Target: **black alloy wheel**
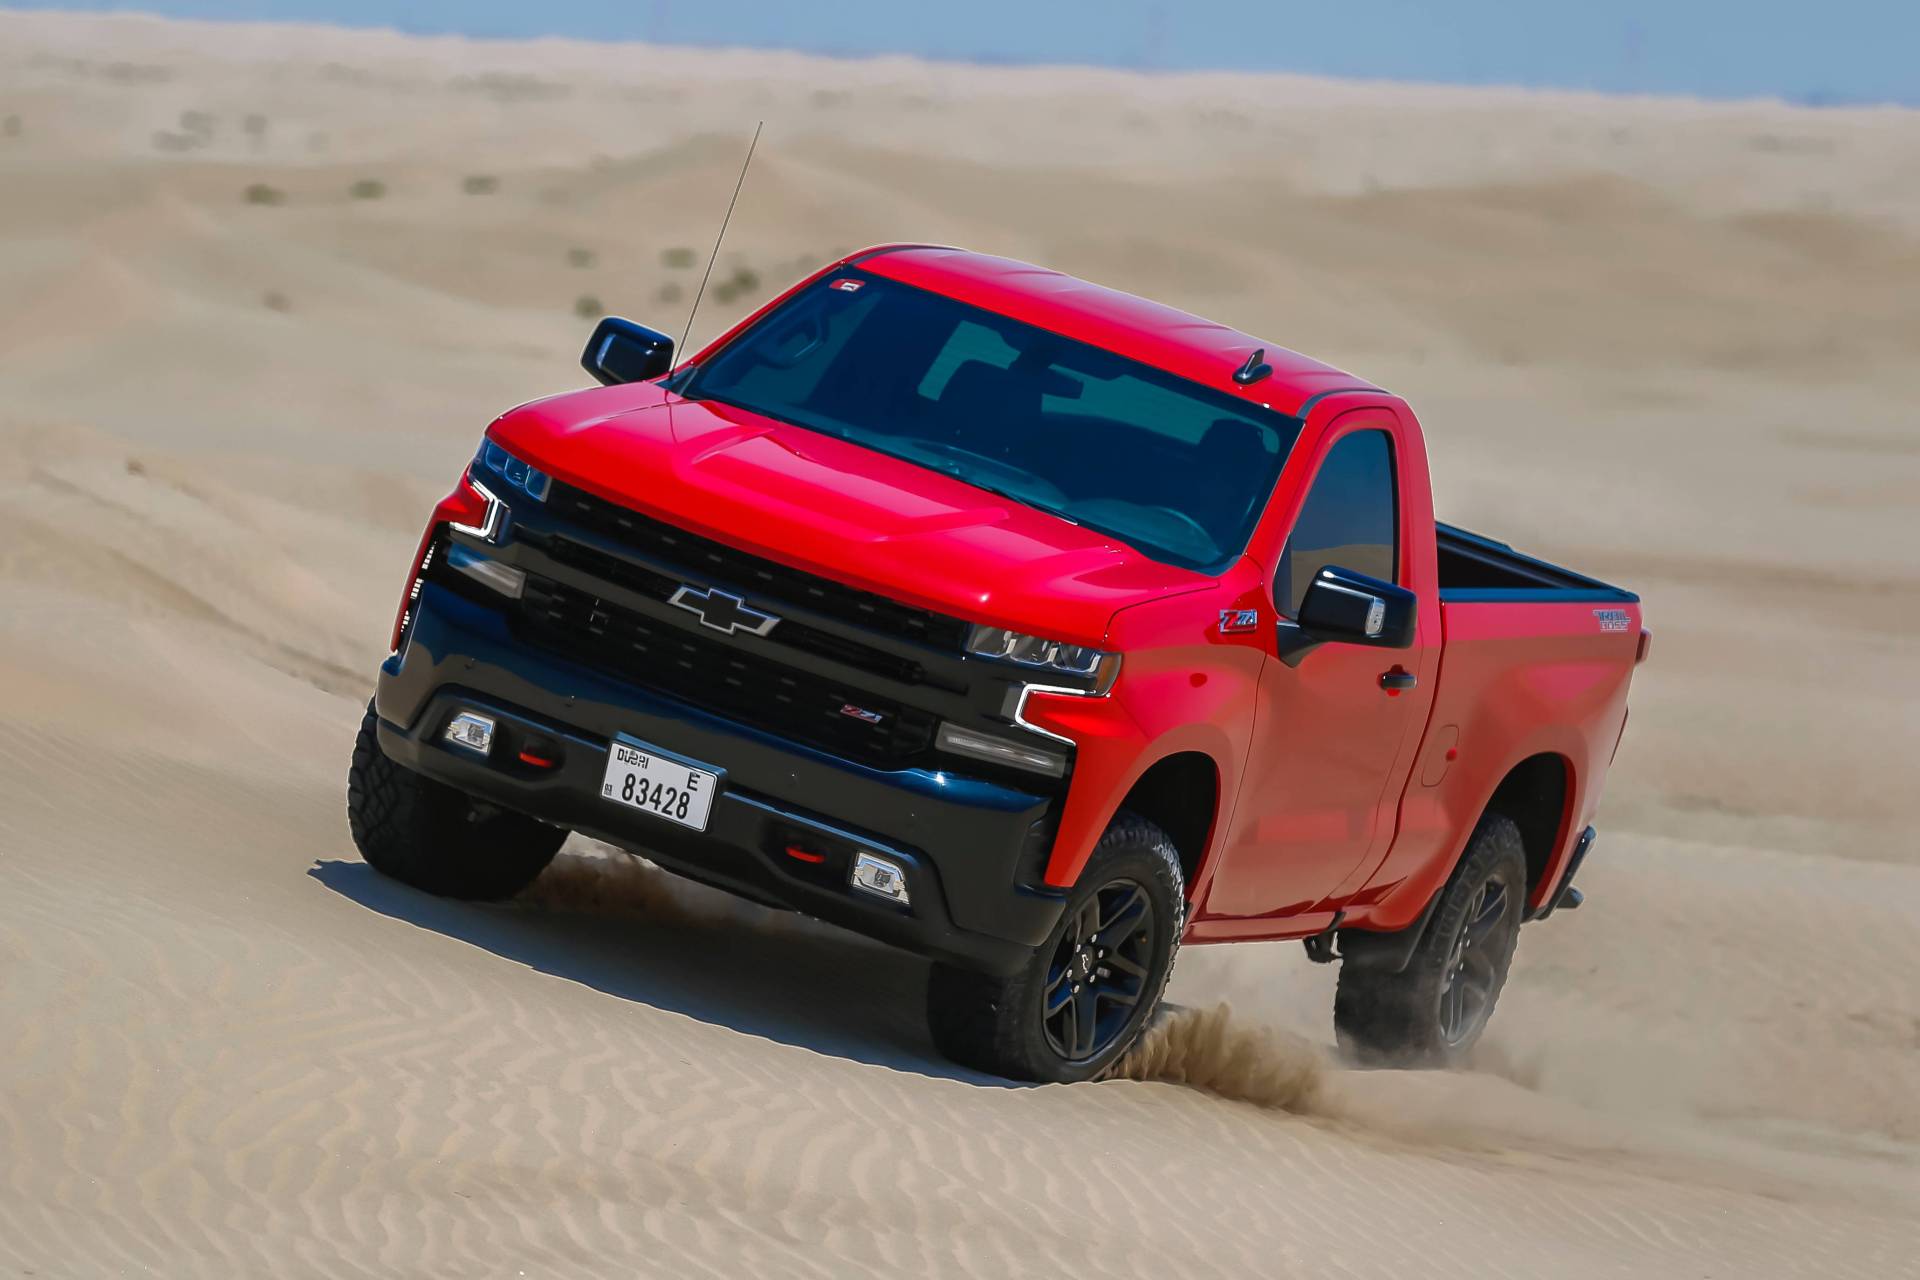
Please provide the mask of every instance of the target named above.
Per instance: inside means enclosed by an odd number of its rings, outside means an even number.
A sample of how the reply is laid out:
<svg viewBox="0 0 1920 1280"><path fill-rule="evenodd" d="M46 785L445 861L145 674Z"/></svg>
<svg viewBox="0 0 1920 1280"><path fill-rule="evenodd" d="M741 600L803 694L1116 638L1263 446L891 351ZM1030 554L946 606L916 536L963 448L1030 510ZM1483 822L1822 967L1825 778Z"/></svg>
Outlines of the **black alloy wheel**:
<svg viewBox="0 0 1920 1280"><path fill-rule="evenodd" d="M996 1075L1035 1082L1063 1083L1096 1079L1114 1067L1148 1024L1167 984L1184 925L1185 887L1180 854L1162 829L1139 815L1122 811L1113 819L1064 903L1061 916L1047 938L1015 972L986 973L939 961L931 967L927 996L928 1026L936 1046L953 1061Z"/></svg>
<svg viewBox="0 0 1920 1280"><path fill-rule="evenodd" d="M1079 1064L1098 1058L1127 1028L1135 1008L1146 994L1151 971L1155 918L1153 902L1146 889L1131 879L1119 878L1100 888L1073 913L1049 964L1042 1013L1048 1045L1067 1062Z"/></svg>
<svg viewBox="0 0 1920 1280"><path fill-rule="evenodd" d="M1402 1067L1441 1067L1465 1064L1488 1024L1509 973L1526 907L1528 864L1525 845L1514 821L1501 813L1489 813L1480 820L1458 867L1434 903L1430 919L1411 926L1421 933L1402 969L1381 961L1379 952L1357 949L1344 955L1335 997L1334 1026L1342 1048L1360 1064Z"/></svg>
<svg viewBox="0 0 1920 1280"><path fill-rule="evenodd" d="M1476 1038L1491 1013L1503 970L1494 944L1505 927L1512 891L1496 871L1473 894L1452 948L1441 982L1438 1000L1438 1019L1441 1038L1449 1048L1456 1048Z"/></svg>

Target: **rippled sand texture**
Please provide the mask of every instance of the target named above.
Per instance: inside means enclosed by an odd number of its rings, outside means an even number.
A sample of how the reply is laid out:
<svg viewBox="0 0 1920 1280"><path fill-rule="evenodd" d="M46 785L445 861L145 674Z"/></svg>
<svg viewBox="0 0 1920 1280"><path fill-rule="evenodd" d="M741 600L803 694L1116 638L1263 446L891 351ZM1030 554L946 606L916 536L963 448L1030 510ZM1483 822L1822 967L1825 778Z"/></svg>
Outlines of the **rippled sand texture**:
<svg viewBox="0 0 1920 1280"><path fill-rule="evenodd" d="M1223 77L969 68L0 13L0 1274L356 1276L1863 1276L1920 1275L1920 850L1913 839L1916 711L1920 128L1916 115ZM1447 516L1641 589L1656 633L1577 913L1527 931L1501 1011L1473 1071L1430 1076L1348 1071L1330 1048L1331 977L1290 946L1188 949L1166 1015L1119 1081L1021 1089L951 1071L920 1029L923 968L847 935L736 903L579 841L521 903L489 908L435 901L376 878L355 857L342 814L345 762L419 523L498 409L578 383L583 314L609 308L677 331L753 120L769 123L695 338L831 252L890 237L950 241L1031 258L1196 309L1358 369L1422 408Z"/></svg>

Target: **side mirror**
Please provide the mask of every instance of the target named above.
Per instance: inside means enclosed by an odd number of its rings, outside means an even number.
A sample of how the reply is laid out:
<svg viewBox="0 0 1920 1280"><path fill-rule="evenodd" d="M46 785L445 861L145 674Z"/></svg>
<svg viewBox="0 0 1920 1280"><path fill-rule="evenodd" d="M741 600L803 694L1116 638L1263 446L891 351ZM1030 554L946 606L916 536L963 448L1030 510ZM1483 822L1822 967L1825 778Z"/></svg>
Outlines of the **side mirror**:
<svg viewBox="0 0 1920 1280"><path fill-rule="evenodd" d="M610 385L644 381L665 375L672 369L674 342L669 336L649 327L614 316L607 316L600 320L586 345L581 362L583 367L603 384Z"/></svg>
<svg viewBox="0 0 1920 1280"><path fill-rule="evenodd" d="M1288 666L1297 666L1305 656L1323 643L1344 643L1401 650L1412 646L1416 634L1417 596L1406 588L1335 566L1325 566L1316 575L1302 600L1298 620L1279 620L1279 655Z"/></svg>

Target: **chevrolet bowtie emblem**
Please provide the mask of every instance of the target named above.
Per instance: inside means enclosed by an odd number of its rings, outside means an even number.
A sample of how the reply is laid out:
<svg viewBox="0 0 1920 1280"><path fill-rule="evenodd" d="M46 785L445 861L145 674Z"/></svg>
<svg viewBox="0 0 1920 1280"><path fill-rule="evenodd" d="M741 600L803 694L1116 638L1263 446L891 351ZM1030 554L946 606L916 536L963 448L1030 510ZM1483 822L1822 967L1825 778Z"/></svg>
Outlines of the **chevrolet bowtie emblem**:
<svg viewBox="0 0 1920 1280"><path fill-rule="evenodd" d="M690 585L681 585L670 598L670 603L696 614L704 626L729 634L741 631L764 637L779 623L780 618L747 605L741 597L715 588L700 589Z"/></svg>

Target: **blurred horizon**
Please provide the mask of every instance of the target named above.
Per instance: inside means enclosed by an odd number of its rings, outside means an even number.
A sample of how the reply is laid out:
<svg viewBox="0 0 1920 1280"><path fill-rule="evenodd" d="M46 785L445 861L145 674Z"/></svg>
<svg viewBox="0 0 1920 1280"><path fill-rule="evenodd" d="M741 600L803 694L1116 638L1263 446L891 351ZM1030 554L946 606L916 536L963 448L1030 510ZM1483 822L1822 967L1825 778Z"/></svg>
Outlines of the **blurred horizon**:
<svg viewBox="0 0 1920 1280"><path fill-rule="evenodd" d="M584 0L562 7L478 0L12 0L0 9L131 13L226 21L311 22L416 34L522 39L547 36L693 47L740 47L848 57L903 55L941 61L1007 65L1070 64L1140 71L1271 72L1363 79L1734 99L1776 98L1805 105L1920 104L1920 5L1888 0L1836 0L1821 7L1781 0L1616 1L1606 6L1530 6L1517 15L1506 0L1457 0L1444 8L1409 0L1358 0L1345 6L1224 0L1177 4L1162 0L1072 0L1036 5L1027 0L975 0L963 9L905 7L889 0L843 0L826 10L755 0Z"/></svg>

